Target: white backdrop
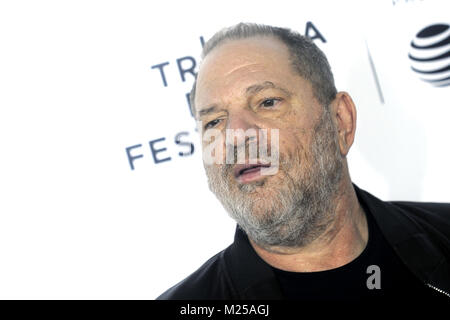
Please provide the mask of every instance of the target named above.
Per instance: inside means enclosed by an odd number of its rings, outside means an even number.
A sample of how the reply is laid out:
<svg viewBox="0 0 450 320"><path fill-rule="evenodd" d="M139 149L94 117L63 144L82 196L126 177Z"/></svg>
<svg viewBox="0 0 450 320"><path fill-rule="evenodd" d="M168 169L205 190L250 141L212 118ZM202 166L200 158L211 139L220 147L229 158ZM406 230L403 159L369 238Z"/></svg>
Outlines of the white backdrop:
<svg viewBox="0 0 450 320"><path fill-rule="evenodd" d="M449 190L450 86L435 87L419 79L419 75L411 70L410 44L419 31L432 24L449 24L450 2L442 0L326 1L226 1L1 1L0 7L0 299L152 299L199 267L205 260L231 243L235 226L207 187L202 166L195 123L189 112L186 96L194 77L187 71L183 82L179 68L186 70L199 63L201 37L206 40L218 29L243 21L277 25L308 33L329 57L338 89L351 93L358 109L357 137L349 156L350 169L354 183L381 198L422 201L450 201ZM132 171L128 155L134 158ZM442 50L450 50L448 40Z"/></svg>

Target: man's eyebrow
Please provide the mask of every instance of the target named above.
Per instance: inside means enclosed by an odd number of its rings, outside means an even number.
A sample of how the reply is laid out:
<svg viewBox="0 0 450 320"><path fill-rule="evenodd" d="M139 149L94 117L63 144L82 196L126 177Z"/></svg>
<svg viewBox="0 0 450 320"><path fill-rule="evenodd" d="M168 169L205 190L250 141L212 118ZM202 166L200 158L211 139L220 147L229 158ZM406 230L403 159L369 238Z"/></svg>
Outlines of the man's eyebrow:
<svg viewBox="0 0 450 320"><path fill-rule="evenodd" d="M260 84L256 84L248 87L245 91L247 95L254 94L255 94L265 89L270 88L278 89L278 90L282 91L288 95L291 95L291 93L287 90L274 84L274 83L270 81L266 81Z"/></svg>
<svg viewBox="0 0 450 320"><path fill-rule="evenodd" d="M211 113L215 112L217 108L216 107L214 104L213 106L206 108L203 109L198 111L198 116L201 117Z"/></svg>

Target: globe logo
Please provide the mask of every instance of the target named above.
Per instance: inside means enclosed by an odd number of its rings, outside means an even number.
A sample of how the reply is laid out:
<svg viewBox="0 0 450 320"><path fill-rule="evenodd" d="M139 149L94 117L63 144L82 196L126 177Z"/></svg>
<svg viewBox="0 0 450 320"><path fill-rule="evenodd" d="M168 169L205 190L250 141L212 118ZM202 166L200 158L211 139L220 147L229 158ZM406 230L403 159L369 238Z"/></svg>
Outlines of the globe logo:
<svg viewBox="0 0 450 320"><path fill-rule="evenodd" d="M420 79L436 87L444 87L450 85L450 28L449 24L433 24L419 31L411 42L409 57L411 64L411 69L418 74Z"/></svg>

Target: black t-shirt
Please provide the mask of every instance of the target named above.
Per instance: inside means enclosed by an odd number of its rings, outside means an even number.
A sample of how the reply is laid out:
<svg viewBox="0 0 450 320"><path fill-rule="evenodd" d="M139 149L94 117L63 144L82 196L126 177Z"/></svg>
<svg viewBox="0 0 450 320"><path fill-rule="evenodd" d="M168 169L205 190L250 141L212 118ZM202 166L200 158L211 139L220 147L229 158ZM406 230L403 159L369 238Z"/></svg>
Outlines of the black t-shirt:
<svg viewBox="0 0 450 320"><path fill-rule="evenodd" d="M363 300L386 299L392 300L417 299L443 299L442 295L424 284L405 266L384 237L369 211L365 210L367 219L369 236L367 244L364 250L357 258L345 265L334 269L324 271L299 273L280 270L272 267L286 299L305 300Z"/></svg>

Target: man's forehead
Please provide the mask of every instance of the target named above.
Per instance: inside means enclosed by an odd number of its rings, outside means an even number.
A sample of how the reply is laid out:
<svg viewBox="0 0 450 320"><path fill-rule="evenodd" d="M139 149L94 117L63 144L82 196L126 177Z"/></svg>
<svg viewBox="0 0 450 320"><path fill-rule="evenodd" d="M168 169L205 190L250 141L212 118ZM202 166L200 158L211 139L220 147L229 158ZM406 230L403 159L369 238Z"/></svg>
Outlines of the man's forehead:
<svg viewBox="0 0 450 320"><path fill-rule="evenodd" d="M227 41L211 51L205 58L200 65L197 80L196 95L203 89L211 88L216 83L232 82L241 80L242 77L261 76L265 73L272 74L281 72L285 73L291 71L289 60L287 47L280 41L271 37L260 38L253 38ZM261 77L260 82L265 81Z"/></svg>
<svg viewBox="0 0 450 320"><path fill-rule="evenodd" d="M283 55L288 53L288 47L280 40L270 36L258 36L249 38L225 40L211 51L206 57L205 57L200 65L200 74L202 69L224 63L228 64L231 62L238 64L249 64L256 63L260 60L265 60L269 59L273 56Z"/></svg>

